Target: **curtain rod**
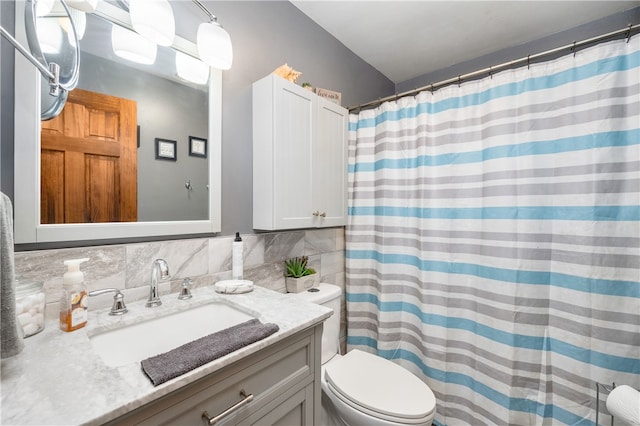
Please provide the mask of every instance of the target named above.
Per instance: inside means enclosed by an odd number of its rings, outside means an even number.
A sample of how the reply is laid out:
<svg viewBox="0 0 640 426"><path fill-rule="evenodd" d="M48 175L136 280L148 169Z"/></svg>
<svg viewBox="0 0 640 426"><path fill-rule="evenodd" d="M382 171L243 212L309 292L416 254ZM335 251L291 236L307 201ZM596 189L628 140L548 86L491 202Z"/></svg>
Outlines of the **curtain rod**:
<svg viewBox="0 0 640 426"><path fill-rule="evenodd" d="M575 53L580 47L623 34L625 34L628 43L632 33L640 28L640 24L632 25L631 23L628 27L581 41L528 56L465 74L435 83L427 85L408 91L358 105L358 106L348 108L349 111L358 110L367 107L376 106L388 101L415 94L427 90L432 91L453 83L459 83L465 80L509 68L524 63L529 63L533 60L569 49Z"/></svg>

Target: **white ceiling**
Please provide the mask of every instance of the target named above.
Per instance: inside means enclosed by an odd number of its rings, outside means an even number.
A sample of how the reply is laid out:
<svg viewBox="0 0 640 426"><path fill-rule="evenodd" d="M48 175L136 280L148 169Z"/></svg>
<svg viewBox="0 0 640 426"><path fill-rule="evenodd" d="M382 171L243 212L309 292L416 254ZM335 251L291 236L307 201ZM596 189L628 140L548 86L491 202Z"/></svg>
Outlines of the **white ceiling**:
<svg viewBox="0 0 640 426"><path fill-rule="evenodd" d="M611 15L640 6L640 1L408 1L392 0L378 1L290 0L293 4L341 42L348 48L395 83L400 83L422 75L507 48L524 44Z"/></svg>

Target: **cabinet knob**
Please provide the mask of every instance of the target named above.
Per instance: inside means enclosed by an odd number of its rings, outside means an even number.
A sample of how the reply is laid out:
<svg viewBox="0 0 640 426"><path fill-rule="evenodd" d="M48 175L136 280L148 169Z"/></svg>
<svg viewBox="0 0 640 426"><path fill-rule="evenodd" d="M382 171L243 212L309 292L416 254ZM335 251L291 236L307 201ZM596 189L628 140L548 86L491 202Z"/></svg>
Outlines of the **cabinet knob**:
<svg viewBox="0 0 640 426"><path fill-rule="evenodd" d="M240 408L245 405L252 401L254 397L253 394L247 394L243 388L240 392L240 396L244 398L219 414L213 417L209 416L208 411L203 411L201 418L207 421L208 425L213 425Z"/></svg>

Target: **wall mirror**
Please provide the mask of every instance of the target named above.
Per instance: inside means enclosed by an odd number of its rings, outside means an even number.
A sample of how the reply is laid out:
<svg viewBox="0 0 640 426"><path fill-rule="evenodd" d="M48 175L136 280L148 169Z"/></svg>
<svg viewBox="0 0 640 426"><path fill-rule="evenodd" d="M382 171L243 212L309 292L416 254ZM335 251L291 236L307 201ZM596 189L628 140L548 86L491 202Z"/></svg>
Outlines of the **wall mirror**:
<svg viewBox="0 0 640 426"><path fill-rule="evenodd" d="M60 116L48 121L40 121L42 102L42 78L24 59L16 55L15 86L15 240L17 244L30 243L96 240L119 238L136 238L220 232L221 194L221 71L211 68L208 81L193 83L177 75L176 54L187 60L197 57L196 44L177 36L171 47L158 47L153 66L124 60L115 54L112 42L116 30L131 30L129 15L116 5L102 1L94 13L84 15L84 30L78 32L81 53L78 87L68 93L67 103ZM111 150L115 149L111 139L122 134L132 140L129 150L135 158L135 173L130 163L116 164L104 159L99 152L92 152L82 163L92 163L96 174L80 168L64 178L69 181L82 180L98 189L91 195L86 191L55 187L51 184L61 177L56 166L65 163L54 144L60 140L69 145L91 137ZM113 170L119 170L134 182L129 190L122 186L111 192L111 186L101 187L96 176L107 176L106 181L113 180ZM24 38L24 2L16 3L16 39ZM114 116L111 98L133 101L133 106ZM95 207L111 202L117 196L127 201L112 203L106 216ZM67 135L73 140L64 142L59 132L80 131L82 135ZM174 2L173 7L184 7L190 3ZM197 150L193 150L191 140L199 141ZM82 126L74 117L85 117ZM158 145L164 149L158 157ZM118 126L127 121L126 129ZM83 205L85 210L77 209L76 205ZM66 203L60 208L60 199Z"/></svg>

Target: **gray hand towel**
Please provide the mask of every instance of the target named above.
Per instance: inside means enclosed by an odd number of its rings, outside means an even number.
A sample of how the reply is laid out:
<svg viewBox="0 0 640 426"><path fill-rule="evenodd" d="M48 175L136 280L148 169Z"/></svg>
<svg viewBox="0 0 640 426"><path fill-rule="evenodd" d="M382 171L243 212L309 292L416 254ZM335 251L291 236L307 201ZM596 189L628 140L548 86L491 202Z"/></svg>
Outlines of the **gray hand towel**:
<svg viewBox="0 0 640 426"><path fill-rule="evenodd" d="M198 367L265 338L279 330L278 326L272 323L262 324L258 319L253 319L198 339L176 348L168 352L145 359L141 363L144 372L155 386L186 373Z"/></svg>
<svg viewBox="0 0 640 426"><path fill-rule="evenodd" d="M0 329L0 357L4 359L15 355L21 352L24 346L22 330L18 324L16 316L15 285L14 249L13 230L13 212L11 202L8 196L0 192L0 323L2 325Z"/></svg>

